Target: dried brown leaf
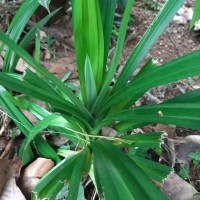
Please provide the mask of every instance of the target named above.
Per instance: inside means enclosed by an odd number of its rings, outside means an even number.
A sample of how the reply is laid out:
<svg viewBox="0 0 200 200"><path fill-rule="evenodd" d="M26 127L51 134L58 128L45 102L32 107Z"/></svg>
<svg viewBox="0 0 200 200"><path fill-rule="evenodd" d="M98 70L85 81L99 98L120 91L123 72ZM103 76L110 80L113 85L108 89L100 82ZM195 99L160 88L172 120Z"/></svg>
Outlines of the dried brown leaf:
<svg viewBox="0 0 200 200"><path fill-rule="evenodd" d="M44 176L49 170L53 168L54 164L54 162L50 159L42 158L38 158L25 169L23 177L29 177L40 178Z"/></svg>
<svg viewBox="0 0 200 200"><path fill-rule="evenodd" d="M55 61L43 61L42 63L51 73L55 74L58 78L62 79L66 73L70 71L72 72L71 79L79 77L78 76L76 65L75 59L74 55L67 55L69 56L65 57L59 59Z"/></svg>
<svg viewBox="0 0 200 200"><path fill-rule="evenodd" d="M196 200L200 199L199 197L194 197L193 199L193 195L197 192L194 187L193 187L188 183L182 179L176 174L175 173L171 173L166 179L162 185L162 187L163 191L167 194L170 200Z"/></svg>
<svg viewBox="0 0 200 200"><path fill-rule="evenodd" d="M13 199L20 200L25 200L25 197L17 186L16 183L16 178L19 174L21 169L21 162L19 158L20 157L15 156L12 162L8 160L0 160L2 161L0 162L5 164L1 164L3 168L5 173L4 176L4 180L1 184L3 187L0 194L0 199L3 200L9 200ZM0 172L3 173L3 171Z"/></svg>
<svg viewBox="0 0 200 200"><path fill-rule="evenodd" d="M172 125L157 124L154 128L154 129L156 132L165 131L168 135L169 138L172 138L173 137L176 130L176 126Z"/></svg>

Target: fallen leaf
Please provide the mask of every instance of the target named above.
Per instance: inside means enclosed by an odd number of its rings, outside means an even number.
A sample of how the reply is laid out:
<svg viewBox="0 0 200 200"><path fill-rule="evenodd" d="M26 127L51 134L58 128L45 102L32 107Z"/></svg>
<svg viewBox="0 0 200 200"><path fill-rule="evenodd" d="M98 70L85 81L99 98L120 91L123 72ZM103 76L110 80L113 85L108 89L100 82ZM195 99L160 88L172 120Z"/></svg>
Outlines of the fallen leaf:
<svg viewBox="0 0 200 200"><path fill-rule="evenodd" d="M20 58L16 66L15 70L22 73L28 68L32 70L31 71L35 72L35 70L28 65L24 60Z"/></svg>
<svg viewBox="0 0 200 200"><path fill-rule="evenodd" d="M21 160L16 155L12 161L12 162L8 160L0 160L6 164L3 166L7 168L3 171L6 173L6 177L4 177L4 180L6 179L3 184L3 187L0 194L0 199L3 200L10 200L14 199L19 200L26 200L24 196L16 184L16 177L18 177L21 169Z"/></svg>
<svg viewBox="0 0 200 200"><path fill-rule="evenodd" d="M20 180L19 185L19 186L21 190L26 198L26 199L30 199L31 197L31 193L33 189L39 181L40 180L39 178L29 177L24 177Z"/></svg>
<svg viewBox="0 0 200 200"><path fill-rule="evenodd" d="M158 132L163 131L165 131L168 135L169 139L170 138L174 137L174 134L176 130L176 126L172 125L157 124L154 128L154 131Z"/></svg>
<svg viewBox="0 0 200 200"><path fill-rule="evenodd" d="M36 185L42 176L43 177L52 167L53 169L54 164L52 160L50 159L42 158L38 158L28 166L26 168L24 171L23 176L20 180L19 183L20 188L23 192L23 193L27 199L30 199L31 195L31 192Z"/></svg>
<svg viewBox="0 0 200 200"><path fill-rule="evenodd" d="M1 179L0 184L0 195L1 193L1 192L7 180L7 177L9 173L11 166L11 161L7 159L0 159L0 175Z"/></svg>
<svg viewBox="0 0 200 200"><path fill-rule="evenodd" d="M28 119L31 123L35 125L36 123L37 125L37 120L35 116L31 113L26 110L21 110L26 117L27 119L28 117Z"/></svg>
<svg viewBox="0 0 200 200"><path fill-rule="evenodd" d="M70 54L66 57L64 57L59 59L55 61L45 61L41 62L44 66L47 69L57 77L61 79L62 79L67 72L71 71L72 73L73 74L69 77L72 79L77 78L78 76L74 55L70 55Z"/></svg>
<svg viewBox="0 0 200 200"><path fill-rule="evenodd" d="M28 166L24 171L23 177L29 177L40 178L44 176L48 171L54 167L54 162L50 159L42 158L38 158Z"/></svg>
<svg viewBox="0 0 200 200"><path fill-rule="evenodd" d="M171 173L165 180L163 184L161 184L162 189L168 196L170 200L196 200L200 199L199 197L193 197L194 194L197 193L197 192L194 187L193 187L188 183L182 179L175 173Z"/></svg>
<svg viewBox="0 0 200 200"><path fill-rule="evenodd" d="M3 200L26 200L20 189L17 187L15 177L11 176L7 181L5 185L1 195L0 194L0 199Z"/></svg>

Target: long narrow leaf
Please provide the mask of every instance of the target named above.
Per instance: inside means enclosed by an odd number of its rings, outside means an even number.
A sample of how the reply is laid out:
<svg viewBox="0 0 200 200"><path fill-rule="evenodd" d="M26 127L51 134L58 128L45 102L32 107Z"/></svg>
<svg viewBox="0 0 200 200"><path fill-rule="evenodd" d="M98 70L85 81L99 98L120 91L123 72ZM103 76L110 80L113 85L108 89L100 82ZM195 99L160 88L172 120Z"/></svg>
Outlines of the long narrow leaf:
<svg viewBox="0 0 200 200"><path fill-rule="evenodd" d="M129 84L118 92L111 96L109 100L105 103L104 107L101 112L104 113L102 112L106 110L111 107L112 107L112 109L109 113L113 113L125 107L129 107L137 100L147 91L153 87L155 87L164 84L173 82L184 78L200 74L200 64L199 59L200 55L200 51L199 50L183 56L172 61L157 67L148 70L137 77ZM101 115L101 113L98 114Z"/></svg>
<svg viewBox="0 0 200 200"><path fill-rule="evenodd" d="M121 137L119 138L124 140L127 141L132 142L131 145L132 147L147 148L153 148L158 149L160 148L160 144L162 143L161 139L163 134L163 132L156 132L152 133L148 133L140 134L129 135Z"/></svg>
<svg viewBox="0 0 200 200"><path fill-rule="evenodd" d="M8 29L7 33L12 40L16 43L17 43L22 33L30 18L38 7L39 5L38 1L32 0L26 0L17 12L12 22ZM12 55L13 50L9 47L7 47L6 50L4 59L4 63L3 68L2 70L6 72L10 72L10 67L11 63L10 63Z"/></svg>
<svg viewBox="0 0 200 200"><path fill-rule="evenodd" d="M138 165L126 155L120 151L117 147L115 147L112 143L105 140L101 140L92 143L92 148L94 152L94 167L96 179L98 179L98 190L100 198L107 200L116 200L133 199L137 200L146 199L150 200L161 199L167 199L163 193L155 186Z"/></svg>
<svg viewBox="0 0 200 200"><path fill-rule="evenodd" d="M138 127L138 123L150 124L155 123L172 124L188 128L192 128L195 129L200 130L200 108L199 104L195 103L165 103L167 104L163 104L144 106L132 109L128 109L109 116L98 125L94 130L94 132L98 132L100 129L102 127L117 121L120 122L117 126L116 124L116 129L121 131L125 130L125 131L133 129Z"/></svg>
<svg viewBox="0 0 200 200"><path fill-rule="evenodd" d="M78 107L80 111L87 120L91 119L92 117L91 115L81 102L73 93L69 88L52 74L36 62L35 61L25 50L16 44L10 39L2 32L0 30L0 40L7 45L26 62L38 72L45 76L45 77L51 81L65 94L69 97L74 104Z"/></svg>
<svg viewBox="0 0 200 200"><path fill-rule="evenodd" d="M51 87L50 86L47 82L44 82L46 81L34 73L29 69L26 69L23 76L23 80L39 88L41 88L52 93L52 95L58 95L57 91L56 93L55 90Z"/></svg>
<svg viewBox="0 0 200 200"><path fill-rule="evenodd" d="M98 0L99 2L101 14L102 23L104 36L104 69L107 63L107 59L110 45L111 36L112 34L112 30L114 19L114 17L116 5L116 0Z"/></svg>
<svg viewBox="0 0 200 200"><path fill-rule="evenodd" d="M0 105L2 105L6 111L13 121L26 137L28 137L30 132L33 127L33 126L28 120L22 113L12 102L12 98L13 98L6 90L6 89L1 86L0 87ZM50 158L58 163L60 160L56 153L55 152L41 136L39 136L35 138L35 145L39 153L45 157ZM29 157L27 160L27 162L31 161L33 159L33 155L32 151L30 147L29 146L27 152L29 156Z"/></svg>
<svg viewBox="0 0 200 200"><path fill-rule="evenodd" d="M57 165L44 176L32 191L32 198L33 200L42 199L53 199L66 183L66 181L72 183L76 183L74 182L80 180L83 172L87 172L88 170L88 166L90 166L90 153L88 148L85 148L83 151L70 157L65 159ZM68 199L72 200L76 200L78 195L79 184L78 186L77 183L75 188L69 188L69 194Z"/></svg>
<svg viewBox="0 0 200 200"><path fill-rule="evenodd" d="M146 55L152 46L156 41L176 13L180 7L184 4L185 0L175 0L177 1L172 0L168 0L160 11L159 13L142 38L138 44L134 49L131 54L120 75L114 87L113 92L114 93L116 92L123 87L124 87L134 71L135 71Z"/></svg>
<svg viewBox="0 0 200 200"><path fill-rule="evenodd" d="M3 86L18 92L23 93L38 99L43 101L46 102L50 103L53 107L58 108L65 110L67 107L69 115L71 113L78 114L77 108L72 104L62 99L57 96L52 95L52 93L48 91L30 84L28 82L22 81L13 77L12 77L7 74L2 72L1 74L0 72L0 82Z"/></svg>
<svg viewBox="0 0 200 200"><path fill-rule="evenodd" d="M148 177L157 181L161 182L169 175L172 170L171 168L165 165L158 163L154 162L150 160L145 159L138 156L135 156L129 155L130 158L134 160L134 161L145 173Z"/></svg>
<svg viewBox="0 0 200 200"><path fill-rule="evenodd" d="M103 31L100 10L98 0L72 0L72 8L73 24L75 43L76 56L81 87L82 95L85 103L85 92L84 87L85 83L84 72L84 65L87 54L90 60L94 76L97 89L99 91L102 82L104 70L103 61L104 63L104 48Z"/></svg>
<svg viewBox="0 0 200 200"><path fill-rule="evenodd" d="M86 99L86 108L87 106L88 110L90 110L95 101L97 97L97 92L96 85L94 77L92 70L92 68L89 57L87 55L86 57L85 64L84 68L85 66L85 83Z"/></svg>
<svg viewBox="0 0 200 200"><path fill-rule="evenodd" d="M60 9L61 8L57 9L51 13L49 14L45 17L39 22L35 25L33 27L24 37L20 43L19 45L23 48L25 48L29 42L33 39L37 31L42 27L49 21L51 17L55 15ZM14 72L14 70L16 66L19 59L19 56L17 55L13 55L12 60L12 65L10 69L10 72Z"/></svg>
<svg viewBox="0 0 200 200"><path fill-rule="evenodd" d="M200 103L200 89L196 89L196 90L191 91L176 97L169 100L163 102L163 104L168 103L182 103L180 102L189 103Z"/></svg>
<svg viewBox="0 0 200 200"><path fill-rule="evenodd" d="M31 143L32 142L34 141L34 137L35 139L41 131L49 126L60 127L68 127L69 125L69 124L66 119L65 120L62 116L56 115L49 115L41 121L33 128L31 130L27 138L23 143L21 147L20 152L22 152L22 160L23 164L27 163L28 158L29 160L29 155L27 150L28 150ZM72 124L69 131L69 133L74 134L76 134L72 132L74 131L72 130L76 128L74 128Z"/></svg>
<svg viewBox="0 0 200 200"><path fill-rule="evenodd" d="M105 78L103 86L95 104L93 107L92 111L93 113L98 112L102 105L101 104L105 98L106 95L108 91L110 83L111 82L115 72L118 65L118 64L122 50L126 33L126 29L129 19L130 14L134 1L135 0L130 0L127 5L123 17L119 32L119 34L116 47L115 52L113 57L108 71Z"/></svg>

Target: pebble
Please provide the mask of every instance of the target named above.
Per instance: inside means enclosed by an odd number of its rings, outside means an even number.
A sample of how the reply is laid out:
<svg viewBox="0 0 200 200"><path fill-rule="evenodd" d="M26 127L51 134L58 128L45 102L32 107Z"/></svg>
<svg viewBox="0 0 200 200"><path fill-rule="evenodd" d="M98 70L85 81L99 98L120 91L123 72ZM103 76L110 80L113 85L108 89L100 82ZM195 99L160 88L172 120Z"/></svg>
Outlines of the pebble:
<svg viewBox="0 0 200 200"><path fill-rule="evenodd" d="M195 23L194 30L195 31L200 31L200 20L199 20Z"/></svg>
<svg viewBox="0 0 200 200"><path fill-rule="evenodd" d="M193 14L193 8L185 6L184 6L180 8L175 16L174 15L173 22L174 22L180 25L182 24L183 25L187 23L189 21L191 21Z"/></svg>

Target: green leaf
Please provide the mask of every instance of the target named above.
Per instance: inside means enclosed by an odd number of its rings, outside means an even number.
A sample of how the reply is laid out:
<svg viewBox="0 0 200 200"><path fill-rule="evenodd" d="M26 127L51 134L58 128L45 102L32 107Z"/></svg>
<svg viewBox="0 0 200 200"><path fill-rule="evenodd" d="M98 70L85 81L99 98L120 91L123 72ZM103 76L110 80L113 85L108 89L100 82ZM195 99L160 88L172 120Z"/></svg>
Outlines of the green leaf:
<svg viewBox="0 0 200 200"><path fill-rule="evenodd" d="M160 149L161 139L163 132L153 132L155 133L150 133L138 134L123 136L119 138L128 142L131 142L131 147L147 148L151 148Z"/></svg>
<svg viewBox="0 0 200 200"><path fill-rule="evenodd" d="M38 7L39 5L39 3L37 1L33 0L26 0L22 5L15 15L15 16L10 25L7 32L7 35L9 35L9 38L13 40L13 42L17 43L22 33L30 18ZM10 68L12 64L11 61L13 50L12 48L8 47L7 46L4 58L4 62L3 69L1 69L5 72L10 72ZM1 40L1 35L0 38Z"/></svg>
<svg viewBox="0 0 200 200"><path fill-rule="evenodd" d="M190 29L194 26L196 21L200 18L200 0L195 0L194 9L194 11L192 19L190 23Z"/></svg>
<svg viewBox="0 0 200 200"><path fill-rule="evenodd" d="M9 116L13 121L26 137L28 137L33 126L28 120L22 113L12 102L13 102L13 98L6 90L6 89L1 86L0 87L0 105L2 105L4 109L5 109ZM50 158L58 163L60 160L56 153L55 152L41 136L39 136L35 138L35 145L39 153L43 153L44 157ZM28 147L27 150L27 154L28 156L26 162L23 163L25 164L33 159L34 156L30 147ZM21 154L20 152L20 156L22 156Z"/></svg>
<svg viewBox="0 0 200 200"><path fill-rule="evenodd" d="M181 6L184 4L185 0L175 0L177 1L172 0L168 0L160 11L159 13L146 32L140 41L137 45L133 50L121 73L114 87L113 92L114 93L118 91L120 89L124 87L134 71L136 70L139 65L145 57L150 49L164 30L173 17Z"/></svg>
<svg viewBox="0 0 200 200"><path fill-rule="evenodd" d="M129 155L132 160L143 170L148 177L157 181L162 182L172 170L171 168L165 165L159 163L153 162L153 161L142 158L143 157Z"/></svg>
<svg viewBox="0 0 200 200"><path fill-rule="evenodd" d="M32 128L27 138L23 143L20 150L22 153L22 163L24 164L28 160L29 156L27 152L27 150L32 142L33 142L35 137L43 130L50 126L55 127L61 127L66 128L66 129L69 133L70 134L75 134L77 133L76 129L77 128L72 125L74 124L69 123L66 119L59 115L50 115L46 117L43 120L39 121L37 125Z"/></svg>
<svg viewBox="0 0 200 200"><path fill-rule="evenodd" d="M125 38L126 34L126 30L128 23L130 14L134 1L135 0L129 0L124 13L120 28L116 48L110 65L104 81L103 86L100 93L94 106L93 105L92 113L98 113L99 111L102 107L102 102L104 102L106 94L107 94L109 89L110 83L112 80L115 72L117 68L120 57L122 51Z"/></svg>
<svg viewBox="0 0 200 200"><path fill-rule="evenodd" d="M89 111L90 109L94 103L97 97L97 91L95 83L94 76L93 74L91 65L90 60L88 56L86 56L85 64L84 68L85 66L85 86L86 90L85 88L86 94L86 107L87 107Z"/></svg>
<svg viewBox="0 0 200 200"><path fill-rule="evenodd" d="M14 122L17 126L23 133L26 137L28 136L30 129L31 131L32 125L22 113L12 102L13 97L12 97L4 87L0 86L0 105L3 106L3 107Z"/></svg>
<svg viewBox="0 0 200 200"><path fill-rule="evenodd" d="M43 79L36 74L31 71L31 70L27 68L24 73L23 78L23 80L39 88L41 88L51 93L53 94L51 95L58 95L58 93L49 85L47 81L44 80L46 79Z"/></svg>
<svg viewBox="0 0 200 200"><path fill-rule="evenodd" d="M71 100L77 107L83 115L84 116L86 120L91 120L92 118L91 114L89 112L83 105L81 102L71 90L70 88L69 88L62 82L58 79L52 74L47 70L39 64L22 48L16 44L10 39L2 32L0 30L0 40L7 45L26 62L32 67L39 73L43 75L46 79L51 81L57 88L63 92L63 94L64 94L71 99Z"/></svg>
<svg viewBox="0 0 200 200"><path fill-rule="evenodd" d="M48 91L30 84L29 83L18 79L11 76L6 73L0 72L0 82L3 86L13 90L21 93L26 94L33 97L46 102L50 103L53 107L58 108L68 111L70 115L71 114L74 113L74 114L78 112L76 107L72 104L71 103L64 100L57 96L52 95L52 93ZM66 106L68 109L66 110Z"/></svg>
<svg viewBox="0 0 200 200"><path fill-rule="evenodd" d="M112 33L112 29L114 20L114 17L116 5L116 0L98 0L99 2L100 9L101 13L101 17L103 29L104 39L104 69L107 63L108 54L109 50L111 37Z"/></svg>
<svg viewBox="0 0 200 200"><path fill-rule="evenodd" d="M40 36L40 32L38 31L36 35L35 48L35 59L37 63L40 63L40 40L41 40Z"/></svg>
<svg viewBox="0 0 200 200"><path fill-rule="evenodd" d="M57 9L51 13L49 14L45 17L39 22L33 26L31 30L26 34L22 40L19 45L23 48L25 49L27 45L35 36L36 32L48 22L52 16L54 16L60 9L61 8ZM14 70L16 66L19 59L19 56L15 54L14 54L12 58L13 59L11 69L10 67L10 72L14 72Z"/></svg>
<svg viewBox="0 0 200 200"><path fill-rule="evenodd" d="M94 163L95 177L98 181L97 188L98 186L98 193L101 199L110 200L116 200L133 199L137 200L146 199L150 200L161 199L163 200L168 198L151 182L151 181L141 168L132 160L128 156L123 153L116 147L112 143L105 140L99 140L95 142L92 142L92 146L94 157Z"/></svg>
<svg viewBox="0 0 200 200"><path fill-rule="evenodd" d="M200 105L196 103L164 103L166 104L151 105L134 108L121 111L106 118L93 129L95 133L99 131L101 127L106 126L114 122L120 122L116 125L115 129L121 131L121 132L130 130L136 128L142 123L146 125L149 124L157 123L168 124L173 124L179 126L200 130L200 117L199 119L200 111Z"/></svg>
<svg viewBox="0 0 200 200"><path fill-rule="evenodd" d="M117 0L118 5L120 8L120 9L124 10L125 9L128 2L128 0Z"/></svg>
<svg viewBox="0 0 200 200"><path fill-rule="evenodd" d="M47 198L51 200L55 199L54 198L57 194L68 181L70 183L69 187L69 191L68 198L66 199L75 200L76 200L78 195L79 186L81 178L83 172L88 172L88 166L90 166L91 159L90 156L90 152L88 148L86 148L79 153L69 157L65 159L57 165L44 176L32 191L32 199L34 200Z"/></svg>
<svg viewBox="0 0 200 200"><path fill-rule="evenodd" d="M153 69L159 66L153 59L149 59L148 61L142 68L138 73L135 78L137 78L145 73L151 72Z"/></svg>
<svg viewBox="0 0 200 200"><path fill-rule="evenodd" d="M84 88L85 86L84 67L86 56L88 55L90 60L95 81L98 92L101 86L104 72L104 44L103 31L100 10L98 0L72 0L72 8L73 24L75 44L76 56L81 87L81 90L84 102L85 102L85 92Z"/></svg>
<svg viewBox="0 0 200 200"><path fill-rule="evenodd" d="M47 9L48 12L50 12L49 7L49 3L50 5L51 0L37 0L40 5L41 5L46 9Z"/></svg>
<svg viewBox="0 0 200 200"><path fill-rule="evenodd" d="M199 103L200 101L200 89L196 89L196 90L191 91L184 94L178 96L174 98L168 100L162 103L182 103L180 102L187 103Z"/></svg>
<svg viewBox="0 0 200 200"><path fill-rule="evenodd" d="M200 50L193 52L173 60L160 66L152 68L144 73L138 75L132 82L110 97L110 99L105 103L101 112L102 112L112 106L112 111L111 109L110 113L113 113L125 107L129 107L142 96L145 92L154 87L164 84L172 82L188 77L200 74L200 64L199 60L200 54ZM101 114L100 112L99 115Z"/></svg>

